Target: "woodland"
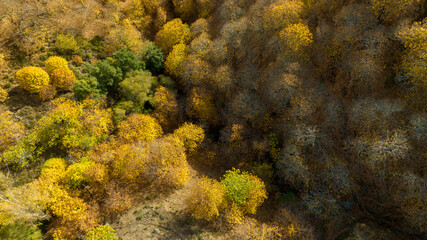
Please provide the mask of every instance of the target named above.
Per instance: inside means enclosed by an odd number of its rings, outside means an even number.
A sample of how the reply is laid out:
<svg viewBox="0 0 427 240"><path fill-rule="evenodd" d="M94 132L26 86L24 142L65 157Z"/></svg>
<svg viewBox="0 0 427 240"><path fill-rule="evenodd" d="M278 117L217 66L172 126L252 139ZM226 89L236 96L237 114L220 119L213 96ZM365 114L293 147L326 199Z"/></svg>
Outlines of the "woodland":
<svg viewBox="0 0 427 240"><path fill-rule="evenodd" d="M427 239L427 97L427 2L420 0L0 0L0 240L122 240L143 239L372 240Z"/></svg>

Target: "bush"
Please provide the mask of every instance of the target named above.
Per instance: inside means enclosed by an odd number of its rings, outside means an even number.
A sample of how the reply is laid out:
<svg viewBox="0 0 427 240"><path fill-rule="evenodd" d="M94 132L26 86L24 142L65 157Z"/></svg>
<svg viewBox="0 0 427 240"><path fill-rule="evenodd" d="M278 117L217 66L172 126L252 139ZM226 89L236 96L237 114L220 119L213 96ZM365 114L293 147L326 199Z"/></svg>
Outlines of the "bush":
<svg viewBox="0 0 427 240"><path fill-rule="evenodd" d="M45 86L40 89L39 94L40 99L44 101L53 99L56 96L57 92L55 87L49 84Z"/></svg>
<svg viewBox="0 0 427 240"><path fill-rule="evenodd" d="M145 62L141 61L137 55L130 51L125 49L121 49L121 50L114 53L113 56L114 61L113 62L113 66L121 70L123 76L126 76L127 73L134 70L144 70L145 68Z"/></svg>
<svg viewBox="0 0 427 240"><path fill-rule="evenodd" d="M152 42L151 41L147 41L141 51L141 57L143 61L145 61L146 66L147 70L148 70L153 73L160 73L164 66L164 56L162 50L158 47Z"/></svg>
<svg viewBox="0 0 427 240"><path fill-rule="evenodd" d="M7 92L2 88L0 86L0 103L3 103L8 97L8 92Z"/></svg>
<svg viewBox="0 0 427 240"><path fill-rule="evenodd" d="M119 124L118 129L118 136L122 141L127 142L133 142L138 140L151 141L161 136L163 132L161 127L153 117L147 115L141 114L134 114L129 117L124 121Z"/></svg>
<svg viewBox="0 0 427 240"><path fill-rule="evenodd" d="M74 75L73 71L70 70L65 68L56 68L51 74L51 79L52 85L59 89L69 90L73 85L76 79L75 75Z"/></svg>
<svg viewBox="0 0 427 240"><path fill-rule="evenodd" d="M16 79L18 82L21 88L28 91L32 93L37 93L44 86L48 85L49 83L49 75L42 69L38 67L25 67L16 72Z"/></svg>
<svg viewBox="0 0 427 240"><path fill-rule="evenodd" d="M118 238L115 233L116 232L112 227L107 224L108 225L102 225L95 228L90 231L86 236L84 240L118 240Z"/></svg>
<svg viewBox="0 0 427 240"><path fill-rule="evenodd" d="M72 90L74 93L74 97L78 100L82 100L90 96L97 98L99 97L100 91L98 88L98 81L93 77L87 77L76 81Z"/></svg>
<svg viewBox="0 0 427 240"><path fill-rule="evenodd" d="M55 69L60 68L64 68L68 69L68 64L67 60L61 57L55 56L51 56L53 57L49 57L45 62L45 67L48 74L50 75Z"/></svg>
<svg viewBox="0 0 427 240"><path fill-rule="evenodd" d="M56 38L55 46L58 52L61 53L65 54L74 52L78 47L77 42L74 38L74 37L70 35L58 34Z"/></svg>
<svg viewBox="0 0 427 240"><path fill-rule="evenodd" d="M213 218L218 217L224 206L225 196L225 191L224 186L217 181L206 177L202 177L204 178L199 179L197 184L193 190L190 197L186 200L188 211L197 219L204 219L208 221L212 220Z"/></svg>

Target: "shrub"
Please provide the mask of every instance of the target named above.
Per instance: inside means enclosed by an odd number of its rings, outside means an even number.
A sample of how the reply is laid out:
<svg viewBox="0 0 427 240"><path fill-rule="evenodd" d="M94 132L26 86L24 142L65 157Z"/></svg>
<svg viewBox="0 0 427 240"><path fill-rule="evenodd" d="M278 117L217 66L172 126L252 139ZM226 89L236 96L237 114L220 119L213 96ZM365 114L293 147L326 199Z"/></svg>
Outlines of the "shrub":
<svg viewBox="0 0 427 240"><path fill-rule="evenodd" d="M59 89L63 89L68 90L72 87L74 83L76 78L73 72L73 71L70 70L66 68L56 68L51 74L51 79L52 85Z"/></svg>
<svg viewBox="0 0 427 240"><path fill-rule="evenodd" d="M90 96L97 98L99 97L100 91L98 88L98 81L93 77L89 77L85 78L85 77L81 79L76 81L72 90L74 93L74 97L78 100L82 100Z"/></svg>
<svg viewBox="0 0 427 240"><path fill-rule="evenodd" d="M16 142L20 140L24 133L25 127L23 123L13 121L12 118L11 112L7 111L4 111L0 110L0 152L1 152Z"/></svg>
<svg viewBox="0 0 427 240"><path fill-rule="evenodd" d="M163 132L161 127L153 117L147 115L141 114L134 114L129 117L124 121L119 124L118 129L118 136L122 141L127 142L133 142L138 140L151 141L161 136Z"/></svg>
<svg viewBox="0 0 427 240"><path fill-rule="evenodd" d="M70 35L58 34L56 38L55 46L58 52L66 54L67 53L71 53L78 49L77 41L74 38L74 37Z"/></svg>
<svg viewBox="0 0 427 240"><path fill-rule="evenodd" d="M158 31L156 35L155 40L156 45L162 49L165 54L169 53L172 49L172 47L178 44L186 44L190 39L190 30L187 24L182 23L181 19L177 18L168 22Z"/></svg>
<svg viewBox="0 0 427 240"><path fill-rule="evenodd" d="M112 227L107 224L106 225L102 225L95 228L90 231L86 236L84 240L118 240L118 238L115 233L116 232Z"/></svg>
<svg viewBox="0 0 427 240"><path fill-rule="evenodd" d="M8 92L7 92L2 88L0 86L0 103L3 103L8 97Z"/></svg>
<svg viewBox="0 0 427 240"><path fill-rule="evenodd" d="M203 129L191 123L186 123L174 131L174 135L178 137L184 144L184 146L189 153L193 152L201 144L204 139L205 135Z"/></svg>
<svg viewBox="0 0 427 240"><path fill-rule="evenodd" d="M189 198L186 200L187 206L188 211L197 219L204 219L208 221L212 220L213 218L218 217L224 206L225 196L225 191L224 186L217 181L206 177L202 177L204 178L199 179Z"/></svg>
<svg viewBox="0 0 427 240"><path fill-rule="evenodd" d="M141 57L144 62L145 62L147 70L148 70L153 73L160 73L164 66L164 56L162 50L158 47L152 42L151 41L147 41L141 51Z"/></svg>
<svg viewBox="0 0 427 240"><path fill-rule="evenodd" d="M64 68L68 69L68 64L67 60L61 57L57 56L51 56L53 57L49 57L45 62L45 67L48 74L50 75L55 69L60 68Z"/></svg>
<svg viewBox="0 0 427 240"><path fill-rule="evenodd" d="M16 79L19 83L20 87L32 93L36 93L44 86L48 85L49 83L49 75L42 69L38 67L25 67L16 72Z"/></svg>
<svg viewBox="0 0 427 240"><path fill-rule="evenodd" d="M137 55L130 51L125 49L121 49L121 50L114 53L113 56L113 60L114 58L113 64L116 68L120 69L123 76L126 76L127 73L133 70L141 70L145 69L145 63L139 59Z"/></svg>
<svg viewBox="0 0 427 240"><path fill-rule="evenodd" d="M53 99L56 95L57 93L56 89L52 84L51 86L50 84L45 86L40 89L39 94L40 99L44 101Z"/></svg>
<svg viewBox="0 0 427 240"><path fill-rule="evenodd" d="M72 62L77 65L79 65L83 63L83 59L78 55L74 55L72 58Z"/></svg>

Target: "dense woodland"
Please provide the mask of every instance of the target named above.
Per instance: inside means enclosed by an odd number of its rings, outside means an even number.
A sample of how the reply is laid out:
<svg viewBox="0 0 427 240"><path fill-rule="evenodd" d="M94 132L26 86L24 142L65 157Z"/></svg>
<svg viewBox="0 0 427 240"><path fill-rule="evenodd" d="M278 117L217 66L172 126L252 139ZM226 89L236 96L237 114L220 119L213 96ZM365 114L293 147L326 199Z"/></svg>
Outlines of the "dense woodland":
<svg viewBox="0 0 427 240"><path fill-rule="evenodd" d="M427 3L421 0L0 0L0 239L16 240L63 239L109 240L130 239L311 239L360 240L427 239L427 182L426 178L427 136ZM153 233L142 226L137 232L149 231L145 237L126 234L122 227L124 214L135 212L134 220L148 225L155 220L138 214L147 202L158 202L168 197L186 206L167 215L171 226L161 225ZM183 230L187 223L195 231ZM167 229L175 234L162 235Z"/></svg>

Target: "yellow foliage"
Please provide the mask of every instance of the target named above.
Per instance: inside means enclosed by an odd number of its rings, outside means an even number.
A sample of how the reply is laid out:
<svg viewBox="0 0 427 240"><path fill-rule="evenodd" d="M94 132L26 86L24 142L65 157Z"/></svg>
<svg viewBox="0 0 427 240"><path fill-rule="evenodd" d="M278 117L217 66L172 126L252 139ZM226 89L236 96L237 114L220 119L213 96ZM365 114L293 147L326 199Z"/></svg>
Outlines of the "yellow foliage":
<svg viewBox="0 0 427 240"><path fill-rule="evenodd" d="M284 44L284 45L288 46L291 50L297 53L299 53L302 51L313 42L313 36L309 29L306 25L302 23L297 23L299 24L293 24L286 27L279 33L280 37Z"/></svg>
<svg viewBox="0 0 427 240"><path fill-rule="evenodd" d="M165 132L169 132L176 128L179 121L179 112L178 103L176 98L176 94L161 85L156 91L154 95L154 99L156 103L155 109L153 115L165 131Z"/></svg>
<svg viewBox="0 0 427 240"><path fill-rule="evenodd" d="M195 10L196 9L194 0L172 0L176 12L180 17L181 18L185 20L192 16Z"/></svg>
<svg viewBox="0 0 427 240"><path fill-rule="evenodd" d="M278 1L268 6L264 11L263 15L262 15L264 26L267 29L275 31L279 31L284 28L291 24L295 24L301 21L300 13L301 15L303 8L303 3L297 0L291 0L289 1Z"/></svg>
<svg viewBox="0 0 427 240"><path fill-rule="evenodd" d="M209 34L205 33L202 33L190 43L190 48L192 53L196 54L202 58L206 58L208 55L209 54L212 43Z"/></svg>
<svg viewBox="0 0 427 240"><path fill-rule="evenodd" d="M169 54L173 47L178 44L186 44L190 39L190 30L187 24L183 24L180 18L174 19L168 22L158 31L156 35L155 40L156 45L162 49L165 54Z"/></svg>
<svg viewBox="0 0 427 240"><path fill-rule="evenodd" d="M51 158L44 163L41 172L40 177L47 181L51 183L56 183L61 181L64 177L66 170L67 165L65 159L61 158Z"/></svg>
<svg viewBox="0 0 427 240"><path fill-rule="evenodd" d="M94 165L94 163L86 159L82 159L82 161L78 163L75 163L69 166L66 171L65 174L64 178L64 182L70 186L70 188L77 188L81 186L81 184L87 182L88 180L86 177L85 172L89 169Z"/></svg>
<svg viewBox="0 0 427 240"><path fill-rule="evenodd" d="M199 18L207 18L213 9L214 9L216 0L197 0L197 4L198 4L197 8L198 10L198 14Z"/></svg>
<svg viewBox="0 0 427 240"><path fill-rule="evenodd" d="M149 181L154 183L160 187L179 187L185 184L189 179L189 170L184 146L180 139L172 135L170 135L163 138L155 140L149 144L149 150L147 162L147 168L152 171L146 171L145 176Z"/></svg>
<svg viewBox="0 0 427 240"><path fill-rule="evenodd" d="M56 68L51 74L51 79L52 85L59 89L64 89L69 90L73 85L76 79L75 75L74 75L73 71L70 70L66 68Z"/></svg>
<svg viewBox="0 0 427 240"><path fill-rule="evenodd" d="M23 123L13 121L11 115L12 114L8 111L4 111L0 110L0 152L4 151L6 149L13 144L19 141L22 136L23 136L25 128Z"/></svg>
<svg viewBox="0 0 427 240"><path fill-rule="evenodd" d="M146 166L148 150L146 143L139 143L137 147L133 145L129 144L125 144L120 146L115 152L115 156L113 164L112 163L113 169L112 173L115 179L119 179L127 184L140 184L146 182L143 176L146 170Z"/></svg>
<svg viewBox="0 0 427 240"><path fill-rule="evenodd" d="M0 103L3 103L8 97L8 92L7 92L2 88L0 86Z"/></svg>
<svg viewBox="0 0 427 240"><path fill-rule="evenodd" d="M202 178L198 180L197 184L193 190L190 197L186 200L188 211L193 214L196 219L204 219L208 221L212 220L213 218L218 217L221 211L224 206L225 196L225 191L224 186L217 181L206 177L202 177Z"/></svg>
<svg viewBox="0 0 427 240"><path fill-rule="evenodd" d="M183 143L187 151L191 153L195 151L200 145L204 139L205 136L204 131L202 128L195 125L191 123L186 123L174 131L174 135L180 139Z"/></svg>
<svg viewBox="0 0 427 240"><path fill-rule="evenodd" d="M140 140L147 141L151 141L161 136L163 132L161 126L157 123L156 119L150 116L142 114L133 114L124 121L121 122L118 127L118 137L124 142L131 143Z"/></svg>
<svg viewBox="0 0 427 240"><path fill-rule="evenodd" d="M57 56L51 56L53 57L49 57L45 62L45 66L47 73L52 74L52 73L55 69L62 68L68 69L68 64L67 60L61 57Z"/></svg>
<svg viewBox="0 0 427 240"><path fill-rule="evenodd" d="M165 70L171 75L176 78L180 76L182 71L181 68L181 64L183 63L187 56L186 49L186 45L184 44L178 44L174 46L172 50L167 57L165 63Z"/></svg>
<svg viewBox="0 0 427 240"><path fill-rule="evenodd" d="M236 225L242 223L244 219L244 214L236 203L232 202L227 208L224 214L224 218L228 224L232 225Z"/></svg>
<svg viewBox="0 0 427 240"><path fill-rule="evenodd" d="M32 93L36 93L44 86L49 84L49 75L42 69L38 67L25 67L16 72L16 79L19 83L20 87Z"/></svg>
<svg viewBox="0 0 427 240"><path fill-rule="evenodd" d="M87 209L87 206L82 199L75 197L70 196L68 192L64 189L57 185L53 184L48 186L48 190L51 196L46 203L46 205L50 212L54 215L61 218L66 221L76 221L80 222L85 219L84 213Z"/></svg>
<svg viewBox="0 0 427 240"><path fill-rule="evenodd" d="M190 94L187 100L187 106L186 110L189 116L194 117L202 121L213 124L217 124L219 122L219 118L216 111L212 96L211 97L210 93L203 88L198 88L198 87L191 90Z"/></svg>

